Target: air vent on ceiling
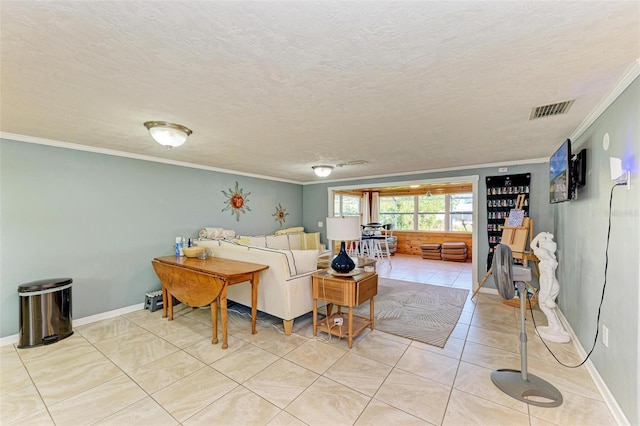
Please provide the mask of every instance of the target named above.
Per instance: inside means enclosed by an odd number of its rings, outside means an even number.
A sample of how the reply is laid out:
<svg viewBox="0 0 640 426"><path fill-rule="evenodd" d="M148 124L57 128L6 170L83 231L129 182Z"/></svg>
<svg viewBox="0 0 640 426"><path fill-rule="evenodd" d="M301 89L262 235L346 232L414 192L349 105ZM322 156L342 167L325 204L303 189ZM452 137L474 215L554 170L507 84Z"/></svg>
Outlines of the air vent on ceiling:
<svg viewBox="0 0 640 426"><path fill-rule="evenodd" d="M574 101L573 99L568 101L560 102L552 104L536 107L532 108L530 116L530 120L546 117L558 115L567 113Z"/></svg>

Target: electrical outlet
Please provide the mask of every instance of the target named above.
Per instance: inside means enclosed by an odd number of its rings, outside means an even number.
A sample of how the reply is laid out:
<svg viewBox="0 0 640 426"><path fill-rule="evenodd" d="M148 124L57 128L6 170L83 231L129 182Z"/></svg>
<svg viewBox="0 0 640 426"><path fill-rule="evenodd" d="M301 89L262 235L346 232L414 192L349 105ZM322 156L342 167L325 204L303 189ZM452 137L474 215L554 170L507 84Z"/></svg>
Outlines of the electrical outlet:
<svg viewBox="0 0 640 426"><path fill-rule="evenodd" d="M320 221L318 223L318 228L322 228L323 227L323 223L324 222Z"/></svg>
<svg viewBox="0 0 640 426"><path fill-rule="evenodd" d="M497 169L499 173L504 173L508 172L508 168L506 167L501 167Z"/></svg>
<svg viewBox="0 0 640 426"><path fill-rule="evenodd" d="M334 318L334 325L342 326L343 324L343 318Z"/></svg>
<svg viewBox="0 0 640 426"><path fill-rule="evenodd" d="M609 332L608 328L604 325L602 325L602 341L605 347L608 347L609 345Z"/></svg>

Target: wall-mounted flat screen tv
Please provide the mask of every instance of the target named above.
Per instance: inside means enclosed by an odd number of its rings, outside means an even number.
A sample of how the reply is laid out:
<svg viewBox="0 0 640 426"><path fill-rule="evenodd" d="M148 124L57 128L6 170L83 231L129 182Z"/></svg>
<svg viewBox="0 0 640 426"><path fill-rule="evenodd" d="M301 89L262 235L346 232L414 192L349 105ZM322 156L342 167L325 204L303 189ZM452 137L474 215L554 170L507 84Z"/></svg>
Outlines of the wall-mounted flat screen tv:
<svg viewBox="0 0 640 426"><path fill-rule="evenodd" d="M558 203L570 200L572 195L571 151L571 141L567 138L550 158L549 166L550 186L550 203Z"/></svg>

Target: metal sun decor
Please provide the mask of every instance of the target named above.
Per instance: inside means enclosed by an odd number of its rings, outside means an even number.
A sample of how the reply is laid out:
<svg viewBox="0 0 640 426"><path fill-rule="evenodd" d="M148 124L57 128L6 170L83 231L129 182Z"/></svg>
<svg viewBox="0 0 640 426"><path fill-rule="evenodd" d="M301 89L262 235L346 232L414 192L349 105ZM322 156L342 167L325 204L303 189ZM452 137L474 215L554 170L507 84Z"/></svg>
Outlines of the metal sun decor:
<svg viewBox="0 0 640 426"><path fill-rule="evenodd" d="M275 216L275 221L279 221L281 228L285 220L286 222L285 217L289 215L289 213L286 213L286 209L280 205L282 204L280 202L276 208L276 212L271 216Z"/></svg>
<svg viewBox="0 0 640 426"><path fill-rule="evenodd" d="M240 213L246 213L246 211L251 211L251 209L246 205L249 201L247 197L252 193L250 192L244 194L242 188L239 188L239 184L236 180L235 189L229 188L229 192L221 191L227 198L225 201L226 207L221 211L223 212L231 209L231 215L236 214L236 220L239 221Z"/></svg>

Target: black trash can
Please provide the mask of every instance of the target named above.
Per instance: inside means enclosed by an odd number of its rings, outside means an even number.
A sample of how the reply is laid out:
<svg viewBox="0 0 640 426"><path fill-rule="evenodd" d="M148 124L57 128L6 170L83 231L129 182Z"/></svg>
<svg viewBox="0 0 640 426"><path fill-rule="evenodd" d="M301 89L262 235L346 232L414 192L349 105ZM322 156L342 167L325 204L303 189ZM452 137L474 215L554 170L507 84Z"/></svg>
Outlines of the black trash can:
<svg viewBox="0 0 640 426"><path fill-rule="evenodd" d="M54 343L73 334L72 325L72 278L57 278L35 281L20 285L18 289L20 300L20 328L18 348L26 348Z"/></svg>

